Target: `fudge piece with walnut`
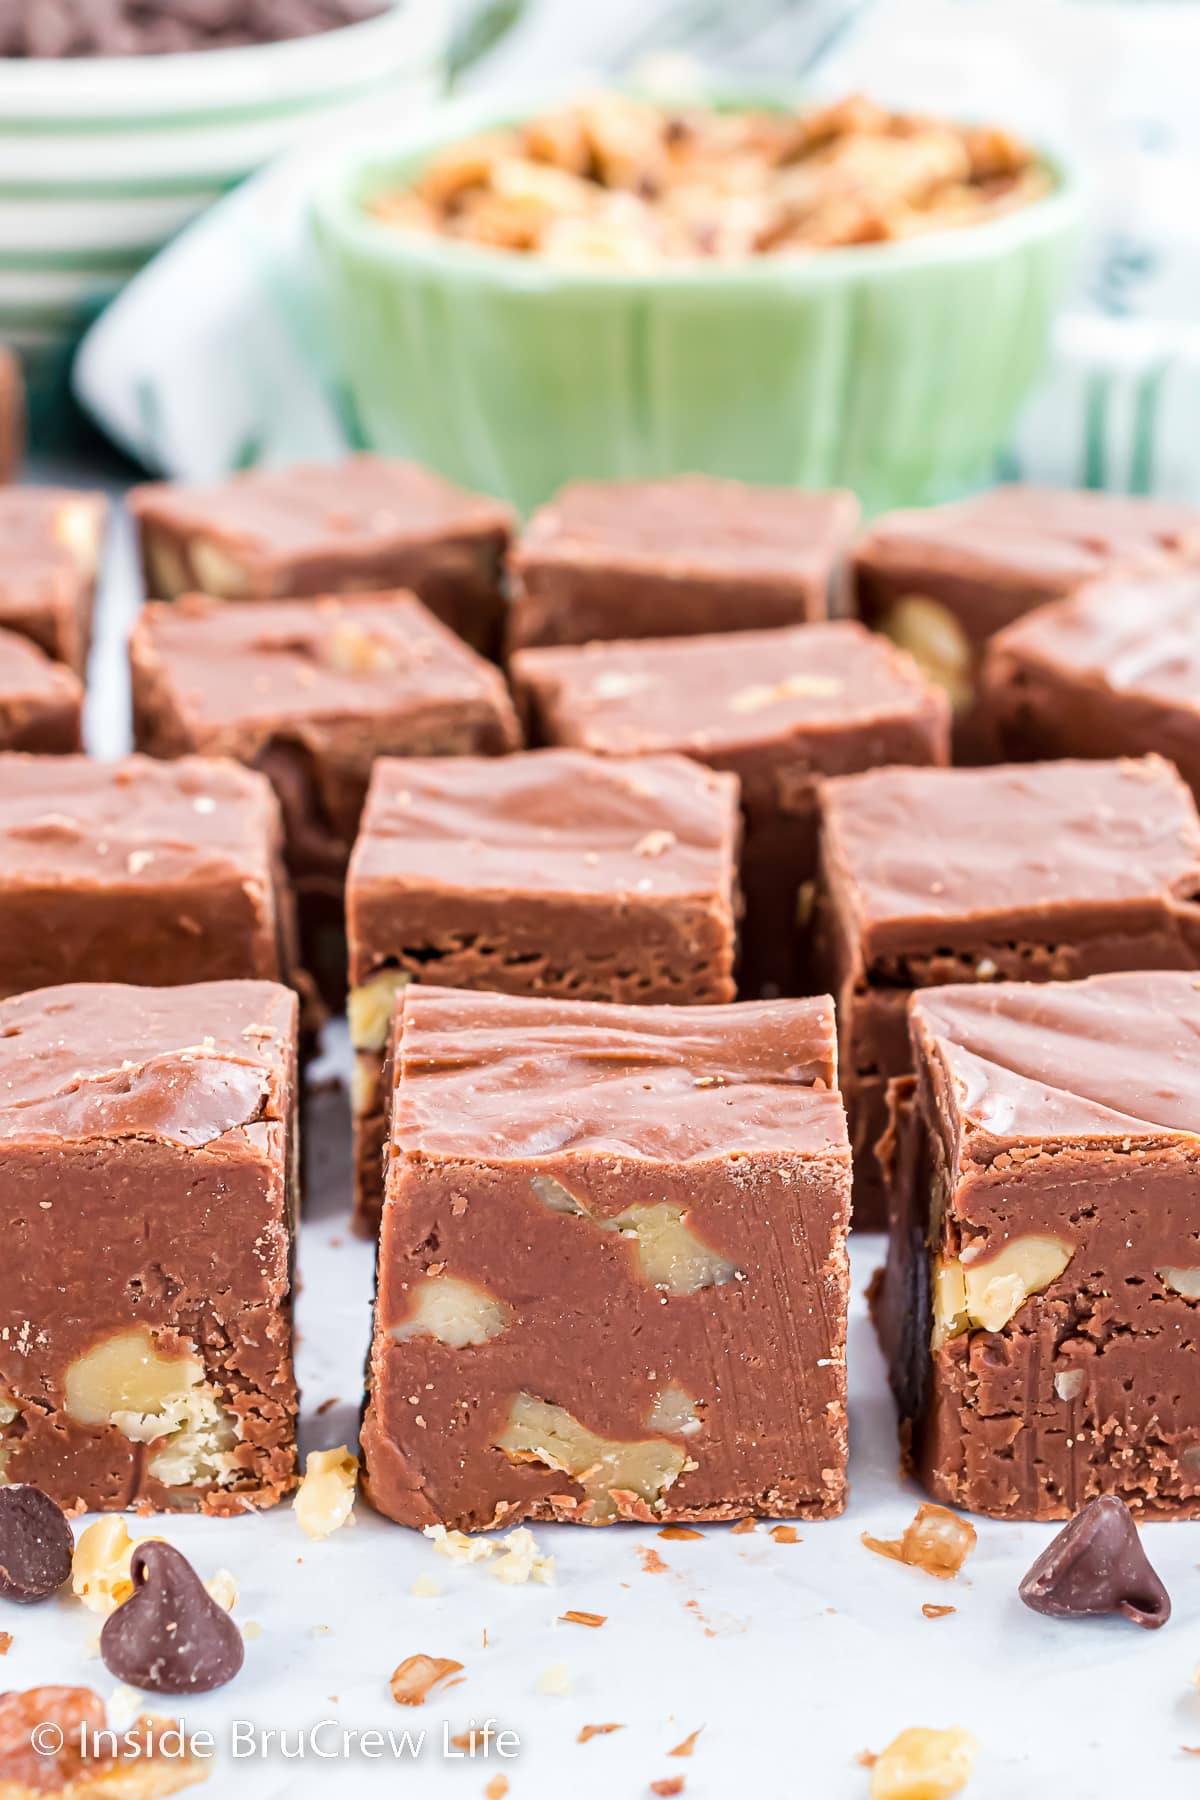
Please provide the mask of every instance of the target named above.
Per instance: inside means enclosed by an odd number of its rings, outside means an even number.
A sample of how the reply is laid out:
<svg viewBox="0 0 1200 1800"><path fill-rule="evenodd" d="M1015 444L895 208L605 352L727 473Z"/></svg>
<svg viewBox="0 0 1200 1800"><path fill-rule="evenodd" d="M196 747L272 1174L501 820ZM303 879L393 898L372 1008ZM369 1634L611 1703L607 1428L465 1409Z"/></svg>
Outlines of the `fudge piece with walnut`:
<svg viewBox="0 0 1200 1800"><path fill-rule="evenodd" d="M1162 971L1104 975L1078 982L947 987L915 998L910 1011L916 1078L895 1088L893 1214L888 1267L874 1298L911 1466L936 1500L996 1516L1027 1519L1069 1517L1098 1493L1116 1494L1146 1517L1200 1515L1200 1393L1190 1375L1200 1346L1200 1063L1200 983L1193 973Z"/></svg>
<svg viewBox="0 0 1200 1800"><path fill-rule="evenodd" d="M502 567L514 517L506 505L462 490L417 464L358 454L338 464L247 470L209 487L155 482L132 490L128 500L139 530L147 593L167 601L192 591L235 600L399 589L413 589L433 613L479 650L495 649L503 616Z"/></svg>
<svg viewBox="0 0 1200 1800"><path fill-rule="evenodd" d="M489 1528L528 1518L588 1523L836 1514L846 1497L845 1350L850 1151L836 1076L832 1003L826 998L699 1008L619 1006L412 987L397 1014L390 1067L387 1180L364 1443L367 1493L378 1510L408 1525Z"/></svg>
<svg viewBox="0 0 1200 1800"><path fill-rule="evenodd" d="M994 746L987 715L977 696L981 658L992 635L1044 602L1067 596L1100 575L1177 560L1200 561L1200 508L1110 493L1007 486L945 506L886 514L873 522L855 554L858 608L863 619L909 650L948 692L955 708L955 760L994 760Z"/></svg>
<svg viewBox="0 0 1200 1800"><path fill-rule="evenodd" d="M28 637L54 659L83 674L90 646L93 603L106 505L103 495L80 491L18 486L0 488L0 626Z"/></svg>
<svg viewBox="0 0 1200 1800"><path fill-rule="evenodd" d="M294 1215L296 998L275 983L234 980L165 989L95 983L40 989L0 1002L0 1181L6 1196L4 1262L0 1282L0 1459L5 1481L37 1485L66 1507L237 1512L276 1501L294 1482L296 1393L291 1360L290 1260Z"/></svg>

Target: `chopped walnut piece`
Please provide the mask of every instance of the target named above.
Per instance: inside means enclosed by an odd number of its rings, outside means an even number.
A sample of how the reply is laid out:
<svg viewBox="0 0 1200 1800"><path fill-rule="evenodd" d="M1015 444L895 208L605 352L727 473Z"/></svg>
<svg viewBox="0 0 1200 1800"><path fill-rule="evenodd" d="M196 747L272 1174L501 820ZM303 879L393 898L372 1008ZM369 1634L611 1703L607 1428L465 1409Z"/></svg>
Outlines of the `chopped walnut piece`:
<svg viewBox="0 0 1200 1800"><path fill-rule="evenodd" d="M757 1521L752 1517L746 1517L734 1524L730 1529L730 1535L747 1535L755 1533L757 1529Z"/></svg>
<svg viewBox="0 0 1200 1800"><path fill-rule="evenodd" d="M408 1657L397 1666L390 1678L390 1686L393 1698L398 1704L412 1706L422 1704L434 1688L461 1671L465 1665L455 1660L418 1653Z"/></svg>
<svg viewBox="0 0 1200 1800"><path fill-rule="evenodd" d="M780 1544L794 1544L801 1541L794 1526L783 1524L778 1524L771 1528L769 1534L773 1541Z"/></svg>
<svg viewBox="0 0 1200 1800"><path fill-rule="evenodd" d="M0 1695L0 1794L7 1800L38 1800L41 1795L58 1794L65 1800L102 1800L161 1800L207 1779L209 1767L199 1758L181 1723L148 1714L113 1719L110 1729L101 1697L89 1688L46 1686ZM174 1748L167 1754L163 1740L169 1730Z"/></svg>
<svg viewBox="0 0 1200 1800"><path fill-rule="evenodd" d="M657 1534L660 1538L675 1541L702 1540L704 1535L701 1531L682 1525L669 1525L659 1530Z"/></svg>
<svg viewBox="0 0 1200 1800"><path fill-rule="evenodd" d="M977 1750L976 1741L970 1733L958 1728L943 1730L912 1728L900 1733L876 1758L872 1767L870 1786L871 1800L947 1800L961 1791L973 1772Z"/></svg>
<svg viewBox="0 0 1200 1800"><path fill-rule="evenodd" d="M612 1734L625 1728L621 1723L604 1723L600 1724L585 1724L581 1729L575 1741L580 1744L585 1744L594 1737Z"/></svg>
<svg viewBox="0 0 1200 1800"><path fill-rule="evenodd" d="M293 1509L298 1522L309 1538L322 1539L352 1521L358 1471L358 1460L344 1445L334 1449L309 1453L306 1459L305 1473L295 1495Z"/></svg>
<svg viewBox="0 0 1200 1800"><path fill-rule="evenodd" d="M572 1609L568 1609L560 1618L560 1622L572 1623L592 1628L599 1628L607 1622L607 1615Z"/></svg>
<svg viewBox="0 0 1200 1800"><path fill-rule="evenodd" d="M483 1537L472 1538L460 1531L447 1529L440 1524L423 1528L423 1534L430 1539L438 1552L453 1561L468 1564L496 1559L491 1572L499 1579L511 1585L520 1585L530 1580L547 1585L554 1583L555 1557L541 1554L531 1531L525 1527L518 1528L499 1541Z"/></svg>
<svg viewBox="0 0 1200 1800"><path fill-rule="evenodd" d="M149 1536L135 1540L130 1537L124 1517L109 1513L86 1528L76 1541L72 1559L71 1591L90 1611L106 1615L116 1610L134 1592L130 1565L133 1552L139 1543L162 1541Z"/></svg>
<svg viewBox="0 0 1200 1800"><path fill-rule="evenodd" d="M666 1439L610 1440L595 1434L563 1408L551 1404L523 1391L514 1396L508 1422L495 1444L516 1462L543 1463L547 1468L567 1474L581 1486L589 1503L588 1522L602 1523L621 1516L647 1516L683 1470L687 1459L683 1450Z"/></svg>
<svg viewBox="0 0 1200 1800"><path fill-rule="evenodd" d="M954 1614L957 1609L952 1605L939 1605L927 1602L922 1605L921 1612L924 1617L931 1620Z"/></svg>
<svg viewBox="0 0 1200 1800"><path fill-rule="evenodd" d="M921 1506L900 1540L879 1540L865 1533L861 1537L865 1546L876 1553L921 1569L941 1579L947 1579L956 1575L977 1542L977 1535L973 1526L945 1507L926 1503Z"/></svg>
<svg viewBox="0 0 1200 1800"><path fill-rule="evenodd" d="M696 1743L704 1728L700 1726L666 1754L672 1757L679 1758L684 1758L693 1756Z"/></svg>

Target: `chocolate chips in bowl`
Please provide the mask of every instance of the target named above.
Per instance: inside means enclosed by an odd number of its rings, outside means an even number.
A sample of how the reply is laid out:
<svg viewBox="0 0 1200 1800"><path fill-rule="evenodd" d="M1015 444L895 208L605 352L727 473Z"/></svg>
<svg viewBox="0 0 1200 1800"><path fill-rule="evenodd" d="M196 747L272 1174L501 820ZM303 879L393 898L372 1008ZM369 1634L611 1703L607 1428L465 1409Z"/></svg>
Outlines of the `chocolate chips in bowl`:
<svg viewBox="0 0 1200 1800"><path fill-rule="evenodd" d="M38 0L36 7L25 0L0 0L0 55L17 58L49 58L122 56L188 52L262 44L315 35L371 19L385 11L389 0Z"/></svg>

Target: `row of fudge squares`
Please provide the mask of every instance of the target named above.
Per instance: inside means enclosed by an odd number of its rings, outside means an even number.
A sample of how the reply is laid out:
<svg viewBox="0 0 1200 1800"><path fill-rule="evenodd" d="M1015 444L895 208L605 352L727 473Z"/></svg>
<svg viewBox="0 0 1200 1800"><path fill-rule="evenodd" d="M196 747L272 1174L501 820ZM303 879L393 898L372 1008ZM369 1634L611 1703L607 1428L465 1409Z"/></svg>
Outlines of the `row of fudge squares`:
<svg viewBox="0 0 1200 1800"><path fill-rule="evenodd" d="M847 1494L846 1329L851 1157L828 998L700 1008L627 1007L415 986L399 1008L389 1056L387 1184L363 1435L365 1490L379 1511L407 1525L487 1529L529 1518L594 1523L836 1514ZM936 1498L1001 1517L1065 1517L1098 1492L1115 1492L1146 1515L1188 1516L1200 1509L1200 1411L1181 1369L1197 1350L1200 981L1192 972L1154 971L1047 984L952 985L910 1003L914 1075L892 1095L897 1192L888 1263L872 1298L899 1406L904 1454ZM0 1472L75 1508L234 1512L275 1502L295 1484L295 1398L290 1317L296 1156L296 998L274 983L232 982L153 990L95 983L39 990L0 1002L0 1165L10 1206L0 1301Z"/></svg>
<svg viewBox="0 0 1200 1800"><path fill-rule="evenodd" d="M206 488L157 483L134 491L131 503L140 528L148 593L167 600L193 590L238 599L407 586L468 641L487 651L638 637L686 636L783 626L853 610L919 653L956 699L964 749L975 736L974 691L980 653L990 635L1041 602L1066 595L1098 576L1162 561L1200 561L1200 509L1098 492L1007 487L952 505L885 515L858 537L858 504L849 493L762 488L710 477L572 484L536 513L513 543L516 522L509 508L464 492L417 466L361 455L336 466L248 472Z"/></svg>

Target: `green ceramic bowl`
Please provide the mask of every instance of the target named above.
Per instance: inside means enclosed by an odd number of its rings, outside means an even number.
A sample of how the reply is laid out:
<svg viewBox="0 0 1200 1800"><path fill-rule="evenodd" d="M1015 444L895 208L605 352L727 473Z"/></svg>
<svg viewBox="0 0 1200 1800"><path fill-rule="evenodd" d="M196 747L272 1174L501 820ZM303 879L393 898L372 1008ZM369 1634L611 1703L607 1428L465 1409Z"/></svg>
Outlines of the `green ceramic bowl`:
<svg viewBox="0 0 1200 1800"><path fill-rule="evenodd" d="M729 267L688 266L647 275L558 269L531 258L402 233L367 216L364 200L411 177L436 149L478 129L513 121L514 111L457 109L436 130L350 158L329 172L314 198L314 224L325 269L348 422L357 441L385 453L414 457L467 486L505 497L527 512L570 478L650 477L695 470L762 483L855 489L869 511L942 499L984 479L1038 370L1070 261L1077 208L1073 185L1060 169L1051 195L1019 211L979 225L899 243L820 252L802 261L764 258Z"/></svg>

